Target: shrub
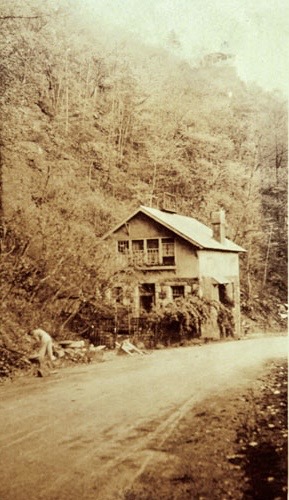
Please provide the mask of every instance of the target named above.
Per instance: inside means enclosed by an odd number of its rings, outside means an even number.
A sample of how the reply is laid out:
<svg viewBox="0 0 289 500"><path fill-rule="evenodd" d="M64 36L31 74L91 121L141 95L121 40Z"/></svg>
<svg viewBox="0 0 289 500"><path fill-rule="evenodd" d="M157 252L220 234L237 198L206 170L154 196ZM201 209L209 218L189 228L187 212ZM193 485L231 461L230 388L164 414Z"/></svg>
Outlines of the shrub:
<svg viewBox="0 0 289 500"><path fill-rule="evenodd" d="M163 342L167 345L173 342L179 342L185 339L197 338L201 336L201 325L208 320L210 316L211 303L208 301L195 296L184 298L178 298L173 302L161 307L155 307L152 312L148 313L147 318L148 324L153 331L155 331L155 342Z"/></svg>

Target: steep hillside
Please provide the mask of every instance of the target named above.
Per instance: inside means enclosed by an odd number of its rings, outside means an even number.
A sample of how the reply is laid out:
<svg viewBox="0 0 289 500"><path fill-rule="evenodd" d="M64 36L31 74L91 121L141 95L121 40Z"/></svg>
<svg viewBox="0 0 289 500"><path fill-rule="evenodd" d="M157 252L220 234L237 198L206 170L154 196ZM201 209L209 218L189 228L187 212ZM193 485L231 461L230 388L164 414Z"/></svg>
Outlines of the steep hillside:
<svg viewBox="0 0 289 500"><path fill-rule="evenodd" d="M4 125L1 134L2 218L2 256L1 271L2 313L5 338L17 340L29 327L40 324L55 332L65 325L65 319L84 301L96 295L102 300L104 289L118 271L107 252L103 253L97 245L97 238L141 203L155 203L166 191L175 194L181 211L207 222L212 210L222 207L226 210L230 236L249 251L243 259L242 283L244 310L253 317L277 312L277 303L286 301L287 251L286 221L287 171L287 105L281 95L246 86L237 76L231 57L224 54L221 61L209 56L194 67L163 50L145 45L111 32L104 26L90 26L87 19L76 22L74 9L56 9L36 0L25 6L2 2L0 19L3 38L1 45L1 112Z"/></svg>

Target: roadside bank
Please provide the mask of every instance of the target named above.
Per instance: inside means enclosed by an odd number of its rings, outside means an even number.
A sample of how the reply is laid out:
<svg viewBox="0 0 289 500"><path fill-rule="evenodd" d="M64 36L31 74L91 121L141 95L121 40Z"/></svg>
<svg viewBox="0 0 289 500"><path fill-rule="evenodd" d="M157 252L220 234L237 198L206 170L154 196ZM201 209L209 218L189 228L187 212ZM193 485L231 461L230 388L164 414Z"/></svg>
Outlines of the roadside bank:
<svg viewBox="0 0 289 500"><path fill-rule="evenodd" d="M260 500L287 499L287 363L285 359L278 359L267 364L261 376L247 389L232 390L223 395L208 399L195 407L185 416L169 438L160 448L155 449L155 459L135 481L125 494L125 500L150 500L155 499L172 500L253 499Z"/></svg>

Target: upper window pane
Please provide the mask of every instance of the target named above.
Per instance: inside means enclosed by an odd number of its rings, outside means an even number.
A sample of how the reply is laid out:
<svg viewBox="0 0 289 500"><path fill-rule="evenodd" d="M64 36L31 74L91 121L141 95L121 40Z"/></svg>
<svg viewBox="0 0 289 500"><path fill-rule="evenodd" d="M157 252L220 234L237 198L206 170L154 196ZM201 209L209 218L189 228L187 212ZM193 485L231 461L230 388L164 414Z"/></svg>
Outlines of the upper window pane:
<svg viewBox="0 0 289 500"><path fill-rule="evenodd" d="M158 249L159 247L159 240L157 239L148 239L147 242L147 248L150 249Z"/></svg>
<svg viewBox="0 0 289 500"><path fill-rule="evenodd" d="M163 256L174 256L175 254L175 243L173 238L163 238L162 240L162 244Z"/></svg>
<svg viewBox="0 0 289 500"><path fill-rule="evenodd" d="M132 250L133 252L138 251L143 251L144 249L144 241L142 240L132 240Z"/></svg>

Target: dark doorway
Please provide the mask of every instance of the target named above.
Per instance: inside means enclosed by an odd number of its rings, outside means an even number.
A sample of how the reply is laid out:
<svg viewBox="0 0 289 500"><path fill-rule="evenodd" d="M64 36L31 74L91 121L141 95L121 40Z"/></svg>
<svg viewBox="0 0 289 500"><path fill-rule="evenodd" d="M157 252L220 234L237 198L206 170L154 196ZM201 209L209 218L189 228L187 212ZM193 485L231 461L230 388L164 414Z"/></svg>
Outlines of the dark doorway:
<svg viewBox="0 0 289 500"><path fill-rule="evenodd" d="M145 283L147 284L142 284L140 287L140 309L146 311L146 312L150 312L155 303L155 284L150 284Z"/></svg>
<svg viewBox="0 0 289 500"><path fill-rule="evenodd" d="M233 283L230 283L226 284L220 284L218 285L219 295L219 300L222 304L233 307L234 305L234 287Z"/></svg>
<svg viewBox="0 0 289 500"><path fill-rule="evenodd" d="M218 285L219 293L219 299L221 303L226 304L227 300L226 284L220 284Z"/></svg>

